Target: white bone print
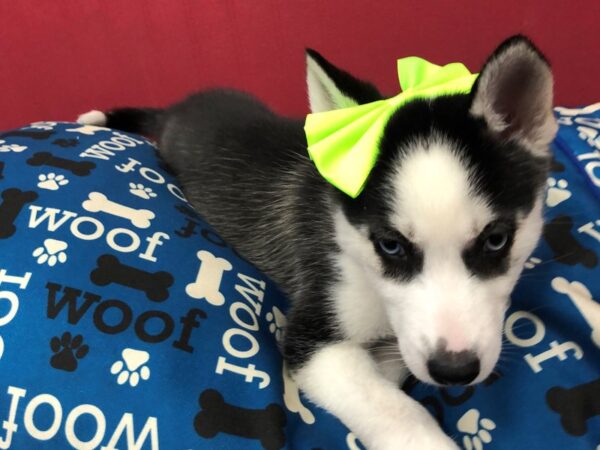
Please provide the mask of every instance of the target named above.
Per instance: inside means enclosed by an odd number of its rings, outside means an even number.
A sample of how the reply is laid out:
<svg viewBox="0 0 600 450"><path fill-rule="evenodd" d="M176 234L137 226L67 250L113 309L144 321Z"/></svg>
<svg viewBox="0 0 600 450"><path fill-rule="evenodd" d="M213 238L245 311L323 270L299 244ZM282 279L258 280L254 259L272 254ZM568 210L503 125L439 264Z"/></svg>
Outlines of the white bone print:
<svg viewBox="0 0 600 450"><path fill-rule="evenodd" d="M283 397L285 405L290 412L299 414L302 420L307 424L312 424L315 422L315 418L311 411L307 409L300 399L299 390L296 384L289 375L287 364L284 362L282 370L283 374L284 389L284 393Z"/></svg>
<svg viewBox="0 0 600 450"><path fill-rule="evenodd" d="M567 295L578 309L584 318L588 323L592 329L591 338L595 345L600 348L600 304L592 298L592 295L585 285L576 281L570 282L562 277L555 277L551 283L552 288L558 292Z"/></svg>
<svg viewBox="0 0 600 450"><path fill-rule="evenodd" d="M144 229L150 227L151 224L151 220L155 218L155 214L151 211L146 209L136 209L115 202L110 200L103 194L99 192L90 192L88 198L89 199L82 203L83 208L90 212L103 212L129 220L131 224L139 228Z"/></svg>
<svg viewBox="0 0 600 450"><path fill-rule="evenodd" d="M193 283L189 283L186 287L186 294L195 299L205 299L211 304L215 306L220 306L224 304L225 300L224 296L220 291L221 280L224 272L232 270L232 266L230 262L223 258L216 257L211 253L205 250L197 251L197 257L200 262L200 266L197 275L196 279Z"/></svg>

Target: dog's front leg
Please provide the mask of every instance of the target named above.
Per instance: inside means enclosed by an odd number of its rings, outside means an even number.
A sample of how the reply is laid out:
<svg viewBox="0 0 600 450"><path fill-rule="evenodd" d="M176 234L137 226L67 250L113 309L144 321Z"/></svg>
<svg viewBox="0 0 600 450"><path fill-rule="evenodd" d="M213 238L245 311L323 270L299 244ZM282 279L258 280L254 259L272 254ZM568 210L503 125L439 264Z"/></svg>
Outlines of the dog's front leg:
<svg viewBox="0 0 600 450"><path fill-rule="evenodd" d="M375 363L367 351L358 345L348 342L341 342L324 346L311 356L309 360L294 372L294 377L299 386L310 399L336 416L357 435L369 450L457 450L457 446L440 428L433 418L424 407L401 391L395 384L384 378L377 368Z"/></svg>

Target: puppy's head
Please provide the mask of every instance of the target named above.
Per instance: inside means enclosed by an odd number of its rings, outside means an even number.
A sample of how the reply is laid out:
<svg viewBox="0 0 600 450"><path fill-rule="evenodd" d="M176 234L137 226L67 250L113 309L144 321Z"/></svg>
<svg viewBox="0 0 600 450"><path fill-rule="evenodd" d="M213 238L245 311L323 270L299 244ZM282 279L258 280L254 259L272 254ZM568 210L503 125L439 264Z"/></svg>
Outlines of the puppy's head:
<svg viewBox="0 0 600 450"><path fill-rule="evenodd" d="M500 354L503 318L510 296L524 263L536 245L542 228L542 201L549 157L548 147L557 130L552 111L553 81L549 64L528 39L517 35L501 44L486 61L470 94L449 95L429 100L415 100L399 108L389 121L380 142L380 155L362 193L355 200L340 193L340 211L336 225L338 242L346 264L355 264L366 276L373 288L374 297L363 301L380 302L398 341L401 353L410 370L421 380L436 384L466 384L483 380L490 375ZM314 113L381 99L374 87L334 67L315 52L308 51L308 79L310 103Z"/></svg>

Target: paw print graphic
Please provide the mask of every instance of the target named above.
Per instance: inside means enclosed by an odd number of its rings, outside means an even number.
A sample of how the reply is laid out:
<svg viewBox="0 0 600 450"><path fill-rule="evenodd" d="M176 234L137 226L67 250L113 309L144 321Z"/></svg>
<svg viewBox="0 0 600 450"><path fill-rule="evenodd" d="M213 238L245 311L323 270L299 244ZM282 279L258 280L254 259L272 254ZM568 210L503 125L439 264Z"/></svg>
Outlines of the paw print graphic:
<svg viewBox="0 0 600 450"><path fill-rule="evenodd" d="M39 181L37 185L40 188L53 191L57 190L61 187L69 183L69 179L66 179L64 175L57 175L52 172L46 174L41 174L37 177Z"/></svg>
<svg viewBox="0 0 600 450"><path fill-rule="evenodd" d="M157 195L150 187L146 187L142 184L138 183L129 183L129 188L130 193L139 197L146 200L157 197Z"/></svg>
<svg viewBox="0 0 600 450"><path fill-rule="evenodd" d="M546 204L548 207L552 207L556 206L571 197L572 193L567 189L568 185L567 181L563 179L557 179L550 177L547 181L548 189L547 191Z"/></svg>
<svg viewBox="0 0 600 450"><path fill-rule="evenodd" d="M542 262L542 260L536 257L531 257L525 262L524 267L527 269L532 269Z"/></svg>
<svg viewBox="0 0 600 450"><path fill-rule="evenodd" d="M50 365L56 369L71 372L75 371L78 366L78 361L86 356L89 351L89 346L83 343L83 337L79 335L72 337L70 332L65 332L60 338L56 336L51 339L50 344L51 349L54 354L50 360Z"/></svg>
<svg viewBox="0 0 600 450"><path fill-rule="evenodd" d="M148 380L150 376L150 370L145 364L150 360L150 354L145 351L127 348L122 351L122 359L115 361L111 367L110 371L113 375L117 375L117 384L122 385L128 382L131 387L136 387L140 380Z"/></svg>
<svg viewBox="0 0 600 450"><path fill-rule="evenodd" d="M457 423L457 429L461 432L466 434L463 437L463 445L465 450L483 450L484 443L489 443L493 440L489 431L496 429L496 425L491 419L485 418L480 418L480 412L476 409L470 409L461 417Z"/></svg>
<svg viewBox="0 0 600 450"><path fill-rule="evenodd" d="M286 318L280 309L273 305L272 311L266 314L266 318L269 323L269 331L274 334L277 341L280 342L283 336L283 329L286 324Z"/></svg>
<svg viewBox="0 0 600 450"><path fill-rule="evenodd" d="M43 241L43 246L38 247L33 251L32 256L37 258L36 262L41 265L46 263L51 267L55 266L57 262L62 263L66 262L67 256L64 250L66 250L68 246L66 242L49 238Z"/></svg>
<svg viewBox="0 0 600 450"><path fill-rule="evenodd" d="M12 151L18 153L19 153L27 149L29 147L16 144L5 144L6 141L2 140L0 140L0 152L8 152Z"/></svg>

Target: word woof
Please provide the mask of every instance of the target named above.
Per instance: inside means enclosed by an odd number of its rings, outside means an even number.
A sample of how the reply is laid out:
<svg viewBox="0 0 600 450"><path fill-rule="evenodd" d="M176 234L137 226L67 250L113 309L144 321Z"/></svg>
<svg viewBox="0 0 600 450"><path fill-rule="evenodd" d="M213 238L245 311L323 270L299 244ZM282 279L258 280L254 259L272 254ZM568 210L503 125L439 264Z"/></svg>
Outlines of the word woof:
<svg viewBox="0 0 600 450"><path fill-rule="evenodd" d="M519 347L524 348L535 346L544 340L546 331L543 321L536 315L530 312L524 311L515 311L505 320L505 334L508 340ZM543 371L542 363L557 357L559 361L565 361L571 356L578 360L582 358L584 353L580 346L576 343L572 341L560 343L554 339L549 345L550 349L536 355L529 353L524 356L524 359L534 373L539 373ZM520 326L525 322L529 322L533 327L533 334L528 337L518 337L514 332L518 322L521 322Z"/></svg>
<svg viewBox="0 0 600 450"><path fill-rule="evenodd" d="M105 227L101 221L91 216L81 216L74 212L55 208L30 205L30 214L28 227L34 229L42 225L50 232L55 232L70 222L69 229L71 233L75 238L86 241L96 240L103 237L109 247L118 252L125 253L130 253L138 251L142 245L140 235L128 228L117 227L106 232ZM148 227L154 214L147 210L139 210L109 201L103 194L92 192L83 203L83 207L90 212L103 212L124 218L132 225L142 229ZM145 244L142 251L138 253L138 257L147 261L156 262L158 258L154 255L157 247L163 245L164 240L169 240L170 236L163 232L155 232L150 236L145 237ZM152 213L151 217L146 213Z"/></svg>
<svg viewBox="0 0 600 450"><path fill-rule="evenodd" d="M108 161L118 153L142 144L153 145L151 144L117 132L113 132L113 136L109 139L101 141L80 153L79 157L86 158L91 158ZM180 188L172 183L167 183L164 177L160 173L153 169L142 166L142 163L132 158L128 158L128 162L123 164L115 165L115 168L122 173L128 173L138 169L141 176L150 182L160 185L166 184L168 191L176 198L187 203L187 201Z"/></svg>
<svg viewBox="0 0 600 450"><path fill-rule="evenodd" d="M160 310L147 310L135 317L132 309L126 302L116 299L102 299L99 295L71 287L49 282L45 285L48 291L47 302L47 318L55 320L64 310L69 324L76 325L86 316L91 315L92 322L98 331L111 335L120 334L132 326L137 338L144 342L152 344L162 343L174 335L179 337L171 343L177 349L191 354L195 348L190 344L193 330L200 327L199 319L207 318L205 311L193 307L179 319L180 328L179 333L175 335L176 321L167 313ZM62 298L58 297L62 290Z"/></svg>
<svg viewBox="0 0 600 450"><path fill-rule="evenodd" d="M235 290L245 301L236 301L229 306L229 315L236 325L226 330L222 336L222 344L228 355L218 357L215 373L222 375L227 372L243 376L246 383L251 383L257 379L260 390L270 385L270 377L267 372L257 369L255 364L249 363L245 365L245 361L256 356L261 348L254 334L259 331L259 324L258 319L261 314L264 296L265 282L240 273L236 276L242 282L235 285ZM220 303L213 303L216 307Z"/></svg>
<svg viewBox="0 0 600 450"><path fill-rule="evenodd" d="M6 391L9 398L8 417L1 424L6 435L0 437L0 449L10 449L13 441L13 436L20 431L21 425L17 424L17 414L22 417L22 427L33 438L40 441L49 441L57 435L62 426L66 440L75 450L125 450L139 450L143 448L159 450L158 422L156 417L148 417L136 437L133 414L128 412L124 413L112 433L107 429L107 420L101 409L91 404L82 404L75 407L70 411L65 411L59 399L51 394L41 393L26 401L27 390L19 387L9 386ZM89 439L87 431L85 438L77 434L76 424L83 416L88 416L94 421L95 432ZM52 417L51 424L36 422L36 417L40 417L42 413L35 414L39 407L43 410L43 417ZM3 405L2 410L7 410Z"/></svg>
<svg viewBox="0 0 600 450"><path fill-rule="evenodd" d="M19 306L19 297L13 292L9 290L0 290L0 304L8 301L8 308L2 306L0 309L0 328L12 322L18 312ZM31 277L31 272L27 272L21 276L9 275L5 269L0 269L0 288L5 287L4 284L14 285L21 290L26 289ZM0 336L0 360L4 353L5 345L1 333Z"/></svg>

